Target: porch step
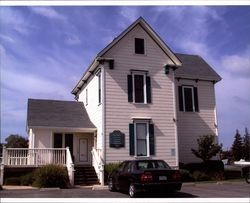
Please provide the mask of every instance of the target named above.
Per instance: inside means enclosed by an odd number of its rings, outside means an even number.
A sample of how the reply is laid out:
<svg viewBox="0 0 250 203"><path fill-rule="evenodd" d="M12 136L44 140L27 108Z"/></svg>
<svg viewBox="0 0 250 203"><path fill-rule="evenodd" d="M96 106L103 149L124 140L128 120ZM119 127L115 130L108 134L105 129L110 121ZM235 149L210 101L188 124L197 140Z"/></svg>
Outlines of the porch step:
<svg viewBox="0 0 250 203"><path fill-rule="evenodd" d="M75 166L75 170L74 177L75 185L90 185L99 184L98 180L94 167L90 166Z"/></svg>

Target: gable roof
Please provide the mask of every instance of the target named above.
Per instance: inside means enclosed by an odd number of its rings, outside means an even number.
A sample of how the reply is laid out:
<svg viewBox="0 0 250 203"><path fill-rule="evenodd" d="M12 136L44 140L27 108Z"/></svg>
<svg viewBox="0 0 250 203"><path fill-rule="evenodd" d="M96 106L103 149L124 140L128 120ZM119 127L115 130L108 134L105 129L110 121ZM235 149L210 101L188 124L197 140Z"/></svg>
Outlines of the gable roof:
<svg viewBox="0 0 250 203"><path fill-rule="evenodd" d="M176 66L181 66L182 63L174 53L160 37L151 27L142 17L140 17L135 21L127 28L117 37L101 51L96 55L99 57L103 57L104 54L109 50L116 44L128 33L132 30L135 26L140 25L144 30L155 42L165 53L165 54L169 56L170 60L174 63L172 64Z"/></svg>
<svg viewBox="0 0 250 203"><path fill-rule="evenodd" d="M91 75L93 70L97 67L99 63L98 60L103 57L105 53L109 50L116 44L128 33L132 30L135 26L140 25L144 30L156 43L164 52L169 57L173 64L170 65L181 66L182 62L166 44L160 37L151 27L142 17L140 17L135 21L128 27L117 37L109 44L102 50L100 51L92 62L82 76L76 85L71 92L73 94L77 94L77 93L82 86L90 75Z"/></svg>
<svg viewBox="0 0 250 203"><path fill-rule="evenodd" d="M201 56L197 55L177 54L176 52L176 54L180 59L182 62L182 67L175 70L175 77L178 78L192 79L196 79L212 81L217 82L221 80L222 79L213 69L210 65L206 63L206 62Z"/></svg>
<svg viewBox="0 0 250 203"><path fill-rule="evenodd" d="M27 125L27 127L40 127L73 128L81 128L94 129L96 128L90 120L84 106L82 102L70 101L47 100L35 99L28 99Z"/></svg>

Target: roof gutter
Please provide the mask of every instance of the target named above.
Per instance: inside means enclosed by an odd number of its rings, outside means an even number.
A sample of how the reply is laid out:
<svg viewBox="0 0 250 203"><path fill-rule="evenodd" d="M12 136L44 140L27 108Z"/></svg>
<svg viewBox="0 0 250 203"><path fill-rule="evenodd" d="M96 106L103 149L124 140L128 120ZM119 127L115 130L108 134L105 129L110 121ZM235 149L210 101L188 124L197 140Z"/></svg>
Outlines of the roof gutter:
<svg viewBox="0 0 250 203"><path fill-rule="evenodd" d="M95 69L99 64L98 58L95 58L84 73L81 78L77 84L73 89L71 92L72 94L77 95L77 94L82 87L87 81L90 76L94 74L94 71Z"/></svg>

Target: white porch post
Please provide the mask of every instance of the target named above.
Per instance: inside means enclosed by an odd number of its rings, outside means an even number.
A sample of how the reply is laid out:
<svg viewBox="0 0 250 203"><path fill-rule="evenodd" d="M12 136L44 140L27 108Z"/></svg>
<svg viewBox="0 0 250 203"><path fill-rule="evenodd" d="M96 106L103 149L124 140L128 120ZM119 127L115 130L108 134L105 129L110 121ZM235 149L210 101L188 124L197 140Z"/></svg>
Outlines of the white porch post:
<svg viewBox="0 0 250 203"><path fill-rule="evenodd" d="M6 157L5 159L6 155L6 148L7 147L3 146L2 153L2 160L0 164L0 185L3 185L4 173L4 167L5 161Z"/></svg>

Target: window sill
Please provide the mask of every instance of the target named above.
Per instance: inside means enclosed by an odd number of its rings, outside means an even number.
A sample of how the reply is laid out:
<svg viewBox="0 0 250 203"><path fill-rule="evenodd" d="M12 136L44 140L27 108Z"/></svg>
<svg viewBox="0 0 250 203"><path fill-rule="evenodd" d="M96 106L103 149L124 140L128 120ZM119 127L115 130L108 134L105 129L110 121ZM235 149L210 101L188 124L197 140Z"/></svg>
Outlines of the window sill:
<svg viewBox="0 0 250 203"><path fill-rule="evenodd" d="M145 158L150 159L152 158L149 154L149 156L134 156L135 159L147 159Z"/></svg>
<svg viewBox="0 0 250 203"><path fill-rule="evenodd" d="M200 111L180 111L178 112L185 113L190 113L188 114L195 113L200 113Z"/></svg>

